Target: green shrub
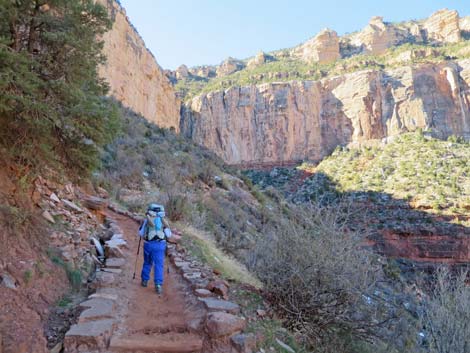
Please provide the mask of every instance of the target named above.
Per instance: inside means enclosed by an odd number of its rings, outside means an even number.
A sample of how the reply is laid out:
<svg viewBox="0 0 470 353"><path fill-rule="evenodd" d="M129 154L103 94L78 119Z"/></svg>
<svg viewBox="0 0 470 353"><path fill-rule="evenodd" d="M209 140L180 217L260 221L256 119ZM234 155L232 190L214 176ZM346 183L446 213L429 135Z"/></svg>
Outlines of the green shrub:
<svg viewBox="0 0 470 353"><path fill-rule="evenodd" d="M25 270L23 274L23 279L25 283L25 284L29 284L31 281L33 277L33 271L31 270Z"/></svg>
<svg viewBox="0 0 470 353"><path fill-rule="evenodd" d="M86 175L98 165L98 149L112 137L118 128L116 124L117 110L105 97L108 87L98 78L97 69L104 61L101 51L103 43L98 40L110 26L105 8L90 0L64 0L54 1L53 10L41 11L36 0L19 1L3 1L0 7L0 108L0 144L8 153L11 160L19 164L25 171L42 169L47 166L63 166L69 170L71 176Z"/></svg>
<svg viewBox="0 0 470 353"><path fill-rule="evenodd" d="M48 256L54 264L64 269L68 279L74 291L79 291L81 287L82 283L82 278L81 271L69 263L64 262L60 255L60 251L54 248L50 248L46 251Z"/></svg>
<svg viewBox="0 0 470 353"><path fill-rule="evenodd" d="M78 291L80 290L82 283L82 275L80 270L75 268L72 265L68 264L65 267L67 277L71 285L73 290Z"/></svg>

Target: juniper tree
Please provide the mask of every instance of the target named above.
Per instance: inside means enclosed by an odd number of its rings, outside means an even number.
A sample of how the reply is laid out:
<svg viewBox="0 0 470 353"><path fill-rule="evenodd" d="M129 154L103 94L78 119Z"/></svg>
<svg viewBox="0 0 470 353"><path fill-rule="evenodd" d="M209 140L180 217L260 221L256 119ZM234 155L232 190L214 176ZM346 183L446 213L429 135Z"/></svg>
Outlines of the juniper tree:
<svg viewBox="0 0 470 353"><path fill-rule="evenodd" d="M46 165L62 165L74 173L85 174L97 165L97 149L115 133L117 109L105 98L108 88L105 82L97 77L98 65L104 63L102 36L111 25L105 8L91 0L0 0L0 148L26 171Z"/></svg>

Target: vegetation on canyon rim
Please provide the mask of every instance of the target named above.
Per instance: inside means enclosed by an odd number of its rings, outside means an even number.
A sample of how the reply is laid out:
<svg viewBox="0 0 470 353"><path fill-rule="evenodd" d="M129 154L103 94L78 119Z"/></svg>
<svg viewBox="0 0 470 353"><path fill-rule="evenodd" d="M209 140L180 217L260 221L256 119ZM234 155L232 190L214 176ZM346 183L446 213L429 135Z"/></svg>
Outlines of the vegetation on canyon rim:
<svg viewBox="0 0 470 353"><path fill-rule="evenodd" d="M175 88L186 100L201 94L226 89L232 87L273 82L299 80L317 80L338 75L367 69L374 70L383 70L396 68L405 64L434 63L452 60L470 58L470 40L463 40L462 42L437 45L410 43L403 44L399 46L390 48L383 54L379 55L369 54L361 54L343 58L332 63L324 64L314 63L308 64L298 58L289 56L288 50L284 50L284 55L280 55L283 51L276 52L276 56L268 56L272 59L255 68L246 68L223 77L204 78L191 76L176 83ZM406 62L400 59L400 55L408 51L424 51L428 49L434 50L429 55L412 57Z"/></svg>

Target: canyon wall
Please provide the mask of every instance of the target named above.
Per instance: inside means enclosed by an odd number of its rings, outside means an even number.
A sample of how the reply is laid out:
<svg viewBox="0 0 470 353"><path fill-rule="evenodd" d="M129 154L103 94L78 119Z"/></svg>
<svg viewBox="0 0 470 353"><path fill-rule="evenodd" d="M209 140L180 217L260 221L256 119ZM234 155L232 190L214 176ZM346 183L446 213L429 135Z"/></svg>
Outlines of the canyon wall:
<svg viewBox="0 0 470 353"><path fill-rule="evenodd" d="M336 146L363 142L373 139L381 139L418 128L432 129L437 136L443 138L454 135L470 138L470 59L438 64L424 64L387 70L366 70L316 81L295 81L235 87L222 91L212 92L198 96L182 106L180 128L186 136L214 151L230 164L264 164L305 160L318 160L331 152Z"/></svg>
<svg viewBox="0 0 470 353"><path fill-rule="evenodd" d="M125 105L143 116L148 120L162 127L168 128L172 127L178 130L179 124L180 103L177 99L173 87L140 36L127 17L124 9L115 0L98 0L98 2L107 7L113 21L113 28L104 35L104 53L107 58L107 63L101 67L99 74L110 84L110 94Z"/></svg>

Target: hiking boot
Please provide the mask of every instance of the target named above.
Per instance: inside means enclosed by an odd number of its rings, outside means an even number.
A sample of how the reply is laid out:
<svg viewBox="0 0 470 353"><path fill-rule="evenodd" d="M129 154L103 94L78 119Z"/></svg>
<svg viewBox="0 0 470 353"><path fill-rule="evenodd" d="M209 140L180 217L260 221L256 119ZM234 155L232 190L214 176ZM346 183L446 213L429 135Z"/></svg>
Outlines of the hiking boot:
<svg viewBox="0 0 470 353"><path fill-rule="evenodd" d="M157 284L156 286L155 284L155 287L157 294L162 294L162 286Z"/></svg>
<svg viewBox="0 0 470 353"><path fill-rule="evenodd" d="M141 286L143 287L147 287L147 285L148 281L144 280L141 281Z"/></svg>

